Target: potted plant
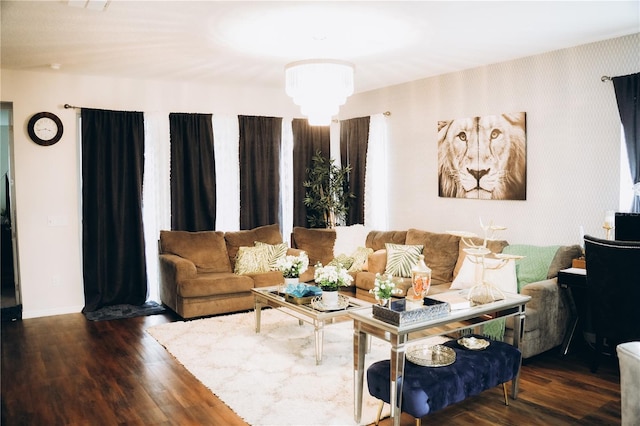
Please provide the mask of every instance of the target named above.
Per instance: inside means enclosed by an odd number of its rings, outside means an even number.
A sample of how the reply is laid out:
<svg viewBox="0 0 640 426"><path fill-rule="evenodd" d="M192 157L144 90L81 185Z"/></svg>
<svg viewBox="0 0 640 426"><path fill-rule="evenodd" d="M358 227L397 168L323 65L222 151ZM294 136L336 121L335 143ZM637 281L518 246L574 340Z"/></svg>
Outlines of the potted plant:
<svg viewBox="0 0 640 426"><path fill-rule="evenodd" d="M317 264L315 271L314 280L318 286L322 289L322 296L324 305L329 307L338 306L338 288L345 286L350 286L353 281L353 277L348 273L346 267L330 265L324 266Z"/></svg>
<svg viewBox="0 0 640 426"><path fill-rule="evenodd" d="M306 271L308 267L309 261L308 255L303 251L297 256L291 255L287 255L278 259L275 266L277 270L281 271L285 280L285 284L297 284L299 279L300 274Z"/></svg>
<svg viewBox="0 0 640 426"><path fill-rule="evenodd" d="M392 295L401 293L402 291L396 288L396 286L390 274L381 275L380 273L376 273L374 284L374 288L369 291L382 306L388 306L390 302Z"/></svg>
<svg viewBox="0 0 640 426"><path fill-rule="evenodd" d="M339 167L334 164L334 159L326 159L319 149L312 158L313 164L311 168L307 168L308 180L303 182L303 186L307 189L305 194L304 203L307 208L309 226L313 228L332 228L339 224L344 224L351 199L355 198L354 194L348 191L348 176L351 171L350 166Z"/></svg>

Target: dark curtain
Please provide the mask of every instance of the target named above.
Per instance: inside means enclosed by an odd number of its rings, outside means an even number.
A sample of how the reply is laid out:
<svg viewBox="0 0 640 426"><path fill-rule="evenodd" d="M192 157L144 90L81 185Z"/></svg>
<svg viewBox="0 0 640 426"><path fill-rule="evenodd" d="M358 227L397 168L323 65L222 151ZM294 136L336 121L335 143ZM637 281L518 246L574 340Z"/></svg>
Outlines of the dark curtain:
<svg viewBox="0 0 640 426"><path fill-rule="evenodd" d="M329 159L330 155L330 130L329 126L310 126L307 119L295 119L292 121L293 141L293 190L294 194L293 205L293 226L309 227L307 216L307 209L304 204L304 200L306 189L301 183L308 179L307 172L307 168L313 167L312 158L317 151L321 151L322 155Z"/></svg>
<svg viewBox="0 0 640 426"><path fill-rule="evenodd" d="M620 116L624 131L629 162L632 179L635 185L640 182L640 112L639 108L640 96L640 73L616 77L612 78ZM631 212L640 212L640 195L634 195Z"/></svg>
<svg viewBox="0 0 640 426"><path fill-rule="evenodd" d="M370 117L362 117L341 121L340 149L341 153L341 164L344 166L351 166L351 171L349 174L349 186L348 190L353 193L355 197L350 206L346 220L346 225L360 224L364 224L364 204L366 161L369 133L369 129Z"/></svg>
<svg viewBox="0 0 640 426"><path fill-rule="evenodd" d="M196 114L173 113L169 114L170 128L171 158L171 221L173 230L194 231L214 230L216 219L216 180L212 118L212 114Z"/></svg>
<svg viewBox="0 0 640 426"><path fill-rule="evenodd" d="M250 116L239 116L239 150L240 172L240 226L242 230L252 229L259 226L274 224L280 224L280 155L282 124L282 118Z"/></svg>
<svg viewBox="0 0 640 426"><path fill-rule="evenodd" d="M147 294L147 278L142 217L142 193L144 166L144 120L142 112L131 112L96 110L83 108L81 112L82 124L82 222L83 266L85 305L82 312L91 312L105 306L121 304L141 305L145 302Z"/></svg>

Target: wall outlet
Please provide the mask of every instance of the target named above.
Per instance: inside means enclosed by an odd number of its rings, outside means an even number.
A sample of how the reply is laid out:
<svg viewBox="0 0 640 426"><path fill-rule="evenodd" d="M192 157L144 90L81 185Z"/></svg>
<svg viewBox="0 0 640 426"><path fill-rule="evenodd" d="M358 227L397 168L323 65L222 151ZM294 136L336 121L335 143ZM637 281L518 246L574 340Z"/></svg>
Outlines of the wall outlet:
<svg viewBox="0 0 640 426"><path fill-rule="evenodd" d="M57 287L61 286L61 284L62 280L60 275L53 275L52 278L52 285L53 287Z"/></svg>
<svg viewBox="0 0 640 426"><path fill-rule="evenodd" d="M47 223L49 227L58 227L67 226L68 224L68 220L66 216L58 215L51 215L47 217Z"/></svg>

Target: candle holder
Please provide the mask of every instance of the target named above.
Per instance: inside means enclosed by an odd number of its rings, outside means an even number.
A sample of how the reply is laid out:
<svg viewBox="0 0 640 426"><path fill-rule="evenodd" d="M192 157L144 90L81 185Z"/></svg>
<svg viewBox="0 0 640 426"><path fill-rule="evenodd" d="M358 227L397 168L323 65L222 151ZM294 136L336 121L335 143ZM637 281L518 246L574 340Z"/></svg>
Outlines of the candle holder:
<svg viewBox="0 0 640 426"><path fill-rule="evenodd" d="M603 227L604 230L605 228L606 235L606 239L608 240L612 240L612 230L615 229L615 219L614 221L615 213L612 211L606 211L605 216Z"/></svg>
<svg viewBox="0 0 640 426"><path fill-rule="evenodd" d="M486 256L493 253L487 246L488 241L495 240L494 236L497 232L505 230L506 227L490 224L486 227L480 218L480 225L484 232L484 238L482 244L474 244L472 238L477 237L475 233L460 231L448 231L449 234L459 236L463 242L467 247L463 249L469 258L471 262L475 264L475 284L468 292L467 299L476 304L482 304L505 299L504 293L492 283L485 280L485 271L488 269L499 269L505 266L509 261L522 258L522 256L502 254L494 254L494 256L502 261L490 267L485 262Z"/></svg>

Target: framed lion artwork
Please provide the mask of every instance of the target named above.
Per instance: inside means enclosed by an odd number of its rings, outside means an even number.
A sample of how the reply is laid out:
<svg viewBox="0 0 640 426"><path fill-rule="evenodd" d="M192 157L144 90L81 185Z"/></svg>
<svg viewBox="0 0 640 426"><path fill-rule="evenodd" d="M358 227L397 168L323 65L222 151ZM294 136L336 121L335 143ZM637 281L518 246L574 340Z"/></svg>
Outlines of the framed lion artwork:
<svg viewBox="0 0 640 426"><path fill-rule="evenodd" d="M440 197L509 200L526 200L526 112L504 114L448 120L438 122L438 180Z"/></svg>

